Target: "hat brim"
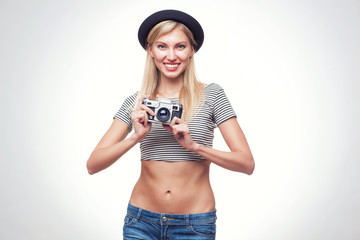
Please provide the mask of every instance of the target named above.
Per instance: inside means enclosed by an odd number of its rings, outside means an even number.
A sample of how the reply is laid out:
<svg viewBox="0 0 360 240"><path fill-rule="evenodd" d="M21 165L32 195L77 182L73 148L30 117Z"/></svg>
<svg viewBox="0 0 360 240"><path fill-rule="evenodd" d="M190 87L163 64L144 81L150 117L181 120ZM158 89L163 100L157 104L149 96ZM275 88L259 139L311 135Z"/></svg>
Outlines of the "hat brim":
<svg viewBox="0 0 360 240"><path fill-rule="evenodd" d="M154 13L144 20L139 29L138 34L138 38L141 45L146 51L147 47L147 38L149 33L154 26L163 21L168 20L172 20L184 24L193 34L196 43L193 50L198 51L201 47L204 40L204 33L202 28L198 21L187 13L177 10L163 10Z"/></svg>

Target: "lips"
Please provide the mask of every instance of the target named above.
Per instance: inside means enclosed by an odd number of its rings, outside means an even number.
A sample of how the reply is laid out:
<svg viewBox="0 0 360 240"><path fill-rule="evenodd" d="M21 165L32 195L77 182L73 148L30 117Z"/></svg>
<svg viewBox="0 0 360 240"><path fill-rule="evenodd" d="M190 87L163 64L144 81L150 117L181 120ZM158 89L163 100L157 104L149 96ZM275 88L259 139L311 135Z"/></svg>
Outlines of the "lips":
<svg viewBox="0 0 360 240"><path fill-rule="evenodd" d="M164 63L165 68L169 71L176 71L178 68L180 64L181 63Z"/></svg>

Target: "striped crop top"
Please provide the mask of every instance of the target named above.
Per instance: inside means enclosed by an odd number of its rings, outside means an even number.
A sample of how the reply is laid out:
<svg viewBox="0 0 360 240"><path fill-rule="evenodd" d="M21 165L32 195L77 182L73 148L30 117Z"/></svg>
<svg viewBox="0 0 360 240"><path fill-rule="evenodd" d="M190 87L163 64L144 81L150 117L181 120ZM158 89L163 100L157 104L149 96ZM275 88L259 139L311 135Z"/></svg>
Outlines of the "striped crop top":
<svg viewBox="0 0 360 240"><path fill-rule="evenodd" d="M220 124L228 119L236 116L234 111L223 89L217 84L213 83L208 85L204 89L205 100L201 109L188 124L191 135L194 141L205 146L212 147L214 135L214 129ZM141 160L175 161L194 161L205 160L201 156L184 148L178 143L173 135L162 127L162 123L152 123L151 129L146 138L140 142ZM136 93L126 98L122 105L114 117L124 122L129 128L129 133L132 129L131 112L136 102L137 93Z"/></svg>

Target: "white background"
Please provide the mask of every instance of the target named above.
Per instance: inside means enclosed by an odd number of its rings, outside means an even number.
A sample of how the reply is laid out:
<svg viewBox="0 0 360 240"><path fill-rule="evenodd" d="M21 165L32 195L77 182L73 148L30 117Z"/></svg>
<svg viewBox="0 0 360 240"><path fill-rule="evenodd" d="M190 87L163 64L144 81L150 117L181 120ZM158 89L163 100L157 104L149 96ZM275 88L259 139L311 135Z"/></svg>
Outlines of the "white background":
<svg viewBox="0 0 360 240"><path fill-rule="evenodd" d="M194 56L200 80L206 83L216 82L224 88L235 109L256 161L256 169L252 176L228 171L214 165L211 170L211 179L217 199L218 219L218 239L275 240L296 239L360 239L359 149L360 31L360 1L340 0L316 0L294 1L277 0L233 1L189 1L33 0L0 0L0 77L1 131L0 154L1 161L0 238L8 240L122 239L123 220L132 188L139 175L140 166L138 146L133 149L111 167L93 176L88 175L85 164L93 149L112 122L112 117L126 97L139 89L146 55L137 40L137 28L147 16L158 10L173 8L185 11L197 18L204 28L205 40L203 48ZM215 148L227 150L220 134L216 132Z"/></svg>

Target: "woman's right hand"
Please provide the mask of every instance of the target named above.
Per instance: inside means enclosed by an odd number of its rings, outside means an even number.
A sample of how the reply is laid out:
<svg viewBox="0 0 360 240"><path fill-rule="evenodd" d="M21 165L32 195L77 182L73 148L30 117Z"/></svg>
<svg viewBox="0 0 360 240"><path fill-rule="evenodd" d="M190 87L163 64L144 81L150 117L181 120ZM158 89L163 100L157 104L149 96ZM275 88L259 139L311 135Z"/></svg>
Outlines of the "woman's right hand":
<svg viewBox="0 0 360 240"><path fill-rule="evenodd" d="M148 107L141 103L145 97L142 98L140 98L136 109L134 109L131 115L132 125L133 125L134 131L133 137L134 137L139 141L143 140L146 137L149 132L151 128L151 124L152 123L148 122L148 117L147 112L151 115L155 116L155 113Z"/></svg>
<svg viewBox="0 0 360 240"><path fill-rule="evenodd" d="M149 132L151 128L151 123L148 122L148 118L147 113L154 115L156 114L149 108L142 104L141 104L143 99L141 99L136 109L134 109L131 115L132 124L135 131L130 137L126 138L129 129L127 124L122 121L118 119L114 119L112 124L108 131L105 134L90 156L87 162L87 167L89 174L93 174L98 172L110 166L115 162L134 146L140 141L146 137Z"/></svg>

